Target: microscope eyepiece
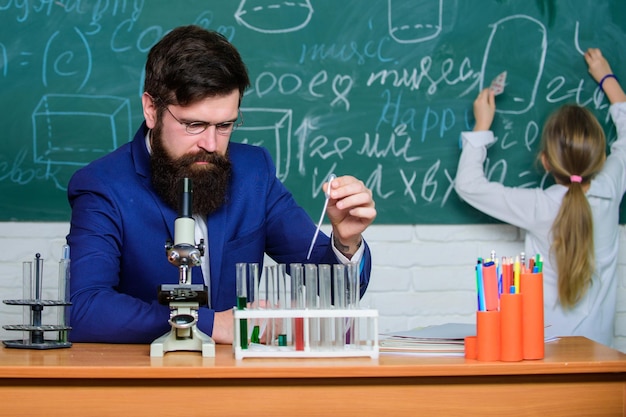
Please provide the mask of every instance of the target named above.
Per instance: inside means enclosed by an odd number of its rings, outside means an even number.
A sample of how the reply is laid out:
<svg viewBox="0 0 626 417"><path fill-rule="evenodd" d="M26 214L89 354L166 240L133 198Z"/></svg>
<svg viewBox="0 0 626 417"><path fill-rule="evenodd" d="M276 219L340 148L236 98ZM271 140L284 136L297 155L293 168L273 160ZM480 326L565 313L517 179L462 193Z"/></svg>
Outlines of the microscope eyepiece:
<svg viewBox="0 0 626 417"><path fill-rule="evenodd" d="M179 211L179 217L192 218L192 196L193 191L192 184L192 180L189 178L183 178L181 181L181 195Z"/></svg>

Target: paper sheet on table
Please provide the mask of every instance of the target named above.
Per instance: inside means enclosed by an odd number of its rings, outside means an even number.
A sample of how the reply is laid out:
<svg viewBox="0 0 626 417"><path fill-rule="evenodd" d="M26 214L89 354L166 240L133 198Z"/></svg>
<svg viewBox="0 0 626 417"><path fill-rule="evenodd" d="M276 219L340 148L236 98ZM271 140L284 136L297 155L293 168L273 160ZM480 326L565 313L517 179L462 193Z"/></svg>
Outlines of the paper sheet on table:
<svg viewBox="0 0 626 417"><path fill-rule="evenodd" d="M379 347L381 352L386 353L397 353L427 355L462 356L464 352L464 337L475 335L475 324L449 323L446 324L436 325L404 331L382 334L379 341Z"/></svg>
<svg viewBox="0 0 626 417"><path fill-rule="evenodd" d="M464 357L464 351L460 350L460 351L449 352L441 351L428 351L405 349L406 350L397 349L393 349L381 348L380 353L386 355L400 355L426 357Z"/></svg>
<svg viewBox="0 0 626 417"><path fill-rule="evenodd" d="M475 324L455 323L445 323L447 324L435 325L410 330L383 334L386 336L400 338L407 338L425 340L462 340L467 336L471 336L476 335L476 328Z"/></svg>

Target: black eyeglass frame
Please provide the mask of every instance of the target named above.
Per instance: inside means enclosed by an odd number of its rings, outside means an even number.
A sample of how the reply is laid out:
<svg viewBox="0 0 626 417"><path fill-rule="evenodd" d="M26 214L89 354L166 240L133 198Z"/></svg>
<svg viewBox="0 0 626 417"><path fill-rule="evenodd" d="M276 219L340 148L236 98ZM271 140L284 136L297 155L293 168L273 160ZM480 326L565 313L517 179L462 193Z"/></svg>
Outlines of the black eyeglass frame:
<svg viewBox="0 0 626 417"><path fill-rule="evenodd" d="M238 116L234 121L230 121L218 123L214 123L202 121L183 122L176 117L165 103L160 98L153 98L153 101L162 103L162 107L180 124L184 126L186 133L193 135L197 135L202 133L211 126L215 126L217 134L224 136L229 135L239 127L243 125L243 115L240 109L238 109Z"/></svg>

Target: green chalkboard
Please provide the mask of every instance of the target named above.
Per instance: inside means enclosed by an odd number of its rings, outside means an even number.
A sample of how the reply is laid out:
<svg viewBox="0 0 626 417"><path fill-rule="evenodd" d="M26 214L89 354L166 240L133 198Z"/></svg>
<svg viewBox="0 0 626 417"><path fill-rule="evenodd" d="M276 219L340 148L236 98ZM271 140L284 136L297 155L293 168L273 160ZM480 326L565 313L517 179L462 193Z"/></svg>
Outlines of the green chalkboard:
<svg viewBox="0 0 626 417"><path fill-rule="evenodd" d="M459 132L472 128L472 103L478 91L503 71L507 71L507 88L497 101L499 112L494 127L499 140L489 154L489 175L511 186L538 186L546 181L534 163L542 123L549 112L564 103L577 101L593 109L605 127L610 141L616 136L608 117L608 103L586 71L582 52L589 47L601 47L621 80L626 80L626 63L623 59L626 42L626 3L622 0L599 1L439 0L296 0L292 2L272 0L115 0L103 1L51 0L25 1L0 1L0 221L68 221L70 213L66 198L66 185L73 171L130 140L143 118L140 105L145 57L151 46L176 25L195 24L222 32L238 47L249 68L252 84L241 106L246 123L231 139L266 146L274 156L280 178L315 219L324 204L320 186L329 173L356 175L372 188L379 213L377 224L454 224L494 222L461 202L452 189L459 152Z"/></svg>

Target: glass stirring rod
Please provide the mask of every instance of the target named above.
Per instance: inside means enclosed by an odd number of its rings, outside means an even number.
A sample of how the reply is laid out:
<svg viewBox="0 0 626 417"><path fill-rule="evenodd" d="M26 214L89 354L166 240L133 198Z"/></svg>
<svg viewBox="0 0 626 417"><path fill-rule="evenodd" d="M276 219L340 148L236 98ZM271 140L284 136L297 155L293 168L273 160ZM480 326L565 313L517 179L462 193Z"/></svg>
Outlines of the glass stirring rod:
<svg viewBox="0 0 626 417"><path fill-rule="evenodd" d="M327 190L325 193L325 200L320 218L314 235L311 242L306 259L308 260L311 254L322 224L326 211L328 203L330 196L331 184L334 179L336 179L336 174L330 174L328 178L328 185Z"/></svg>

